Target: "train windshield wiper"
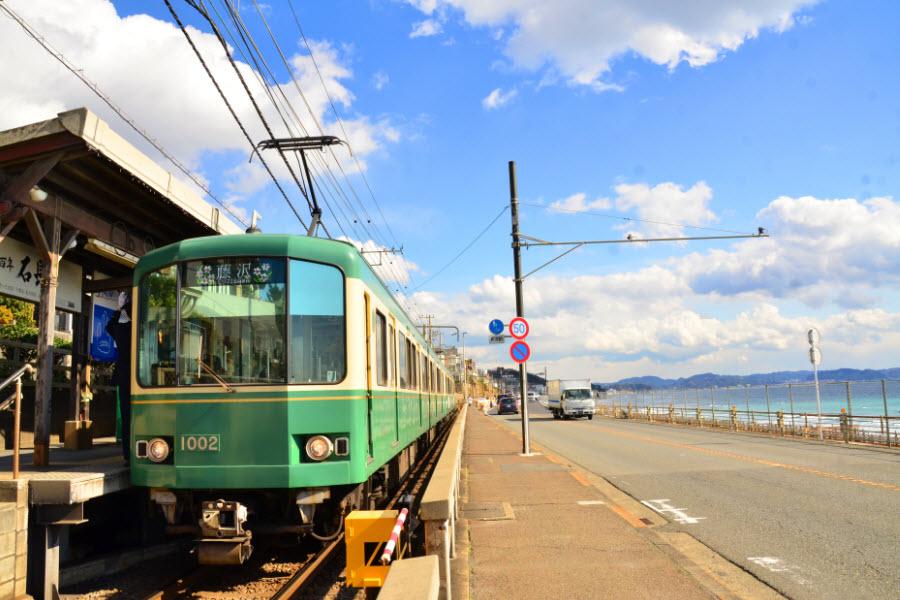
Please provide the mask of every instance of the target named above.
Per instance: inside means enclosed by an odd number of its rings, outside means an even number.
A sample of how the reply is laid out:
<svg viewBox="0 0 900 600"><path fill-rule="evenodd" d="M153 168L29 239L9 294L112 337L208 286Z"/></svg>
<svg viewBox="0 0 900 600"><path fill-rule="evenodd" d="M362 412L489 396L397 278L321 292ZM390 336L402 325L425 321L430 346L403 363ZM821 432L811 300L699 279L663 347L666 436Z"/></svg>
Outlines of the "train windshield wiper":
<svg viewBox="0 0 900 600"><path fill-rule="evenodd" d="M235 389L220 377L211 367L201 360L199 362L203 370L208 374L220 385L229 393L234 393Z"/></svg>

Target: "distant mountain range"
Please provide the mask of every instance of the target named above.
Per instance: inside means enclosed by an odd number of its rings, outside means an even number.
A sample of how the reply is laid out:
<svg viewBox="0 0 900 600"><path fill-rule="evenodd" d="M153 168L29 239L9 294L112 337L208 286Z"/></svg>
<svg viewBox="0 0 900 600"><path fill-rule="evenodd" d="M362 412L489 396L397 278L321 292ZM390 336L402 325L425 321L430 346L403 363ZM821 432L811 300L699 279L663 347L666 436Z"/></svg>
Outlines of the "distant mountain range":
<svg viewBox="0 0 900 600"><path fill-rule="evenodd" d="M760 374L740 375L722 375L714 373L701 373L686 378L668 379L652 376L633 377L620 380L616 382L599 384L604 388L612 387L618 389L684 388L700 388L809 382L813 380L812 370L801 371L782 371ZM900 367L877 370L845 368L819 371L819 381L851 381L889 379L900 379ZM599 387L595 382L594 387Z"/></svg>

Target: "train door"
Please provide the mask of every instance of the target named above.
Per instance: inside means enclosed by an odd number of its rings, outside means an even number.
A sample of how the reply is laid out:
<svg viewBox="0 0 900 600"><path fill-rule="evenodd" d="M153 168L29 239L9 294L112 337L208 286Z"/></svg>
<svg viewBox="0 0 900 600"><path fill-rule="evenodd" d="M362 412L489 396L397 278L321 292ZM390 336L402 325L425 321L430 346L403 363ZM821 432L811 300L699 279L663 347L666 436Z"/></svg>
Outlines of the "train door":
<svg viewBox="0 0 900 600"><path fill-rule="evenodd" d="M366 399L367 409L368 457L371 459L374 455L373 420L373 400L372 377L372 348L371 331L372 327L371 318L371 300L368 293L364 293L364 304L365 316L364 320L365 330Z"/></svg>

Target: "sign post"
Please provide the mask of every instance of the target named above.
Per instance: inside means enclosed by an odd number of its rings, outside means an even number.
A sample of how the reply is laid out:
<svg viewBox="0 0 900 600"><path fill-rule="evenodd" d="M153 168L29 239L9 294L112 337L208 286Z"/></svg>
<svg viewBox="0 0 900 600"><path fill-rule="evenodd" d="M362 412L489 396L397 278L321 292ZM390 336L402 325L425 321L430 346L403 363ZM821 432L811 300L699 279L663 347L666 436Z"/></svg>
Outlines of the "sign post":
<svg viewBox="0 0 900 600"><path fill-rule="evenodd" d="M524 322L523 285L524 279L521 268L521 243L519 227L517 188L514 161L509 161L509 176L511 219L512 230L511 232L514 263L514 276L516 307L517 318ZM530 439L527 394L527 376L526 365L524 361L519 363L519 371L522 412L522 454L530 457ZM519 327L514 331L512 325L518 320L514 319L510 324L510 332L514 337L521 339L517 334ZM525 322L525 333L522 337L527 336L528 331L527 322Z"/></svg>
<svg viewBox="0 0 900 600"><path fill-rule="evenodd" d="M811 328L808 332L808 341L810 346L809 353L810 361L813 367L817 409L817 421L818 437L821 442L823 439L822 422L822 418L820 396L820 389L818 375L818 366L821 361L821 352L818 346L820 339L820 335L817 329Z"/></svg>

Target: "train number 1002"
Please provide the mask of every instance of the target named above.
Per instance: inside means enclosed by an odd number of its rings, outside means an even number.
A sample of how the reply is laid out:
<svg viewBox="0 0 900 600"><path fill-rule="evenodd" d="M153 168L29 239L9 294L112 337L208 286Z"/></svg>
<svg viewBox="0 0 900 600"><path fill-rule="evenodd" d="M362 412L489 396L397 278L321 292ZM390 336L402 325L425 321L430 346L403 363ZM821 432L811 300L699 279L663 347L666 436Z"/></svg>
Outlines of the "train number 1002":
<svg viewBox="0 0 900 600"><path fill-rule="evenodd" d="M220 449L220 439L219 434L199 434L195 435L184 435L180 436L179 450L183 451L203 451L218 452Z"/></svg>

